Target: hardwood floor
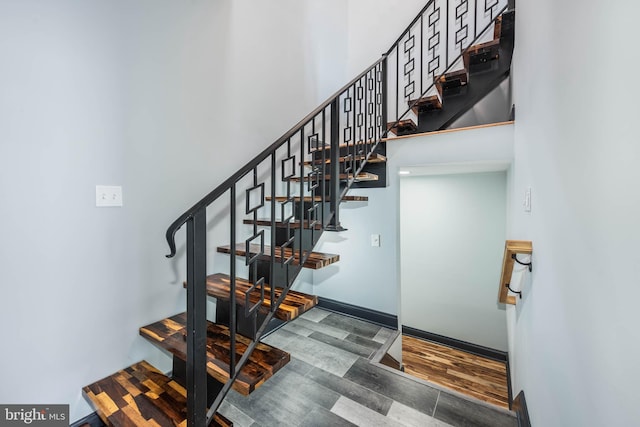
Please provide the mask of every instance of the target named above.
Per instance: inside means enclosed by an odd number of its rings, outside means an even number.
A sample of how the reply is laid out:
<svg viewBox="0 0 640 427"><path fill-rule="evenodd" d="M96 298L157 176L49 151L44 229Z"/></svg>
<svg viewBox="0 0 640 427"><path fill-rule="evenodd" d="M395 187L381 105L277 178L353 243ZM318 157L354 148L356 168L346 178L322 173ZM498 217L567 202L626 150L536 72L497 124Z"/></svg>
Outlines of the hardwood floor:
<svg viewBox="0 0 640 427"><path fill-rule="evenodd" d="M408 336L403 334L402 355L405 372L416 377L448 388L503 408L508 408L508 393L506 363L500 362Z"/></svg>

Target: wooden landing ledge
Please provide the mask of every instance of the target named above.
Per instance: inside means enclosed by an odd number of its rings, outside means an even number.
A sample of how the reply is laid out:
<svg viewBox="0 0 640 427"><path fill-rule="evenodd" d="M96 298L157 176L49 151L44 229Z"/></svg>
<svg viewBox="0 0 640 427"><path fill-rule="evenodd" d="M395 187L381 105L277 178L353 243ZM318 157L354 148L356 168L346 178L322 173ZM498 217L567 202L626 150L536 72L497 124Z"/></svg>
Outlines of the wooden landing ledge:
<svg viewBox="0 0 640 427"><path fill-rule="evenodd" d="M241 394L248 395L289 362L290 358L289 353L259 342L251 354L247 363L241 370L232 387ZM140 335L159 347L168 351L185 362L187 357L186 328L186 313L182 313L140 328ZM230 349L230 332L226 326L207 322L207 373L221 383L226 383L229 379ZM249 338L236 334L236 347L237 361L242 356L251 342Z"/></svg>
<svg viewBox="0 0 640 427"><path fill-rule="evenodd" d="M457 128L435 131L419 133L412 134L394 137L384 138L380 141L387 142L408 138L412 138L426 136L432 136L444 134L454 132L459 132L480 129L501 126L511 125L515 123L515 121L506 121L504 122L500 122L473 126Z"/></svg>
<svg viewBox="0 0 640 427"><path fill-rule="evenodd" d="M505 249L501 277L499 287L499 295L498 299L500 303L504 303L514 305L516 304L516 297L508 295L509 290L506 285L510 284L515 261L512 256L515 254L532 254L532 241L507 240L505 244Z"/></svg>
<svg viewBox="0 0 640 427"><path fill-rule="evenodd" d="M83 388L84 394L92 403L98 415L106 425L116 427L147 426L176 427L187 427L187 403L185 388L153 367L147 361L141 361ZM216 412L214 417L215 425L229 427L233 426L232 422Z"/></svg>
<svg viewBox="0 0 640 427"><path fill-rule="evenodd" d="M303 267L311 269L319 269L339 261L340 255L315 252L310 252L306 261L304 262ZM292 265L299 265L300 260L299 251L293 251L289 248L276 247L275 256L276 262L284 262L283 258L293 257ZM236 245L236 256L246 256L246 251L245 244L240 243ZM265 245L263 254L260 258L266 261L270 260L271 254L271 247ZM260 253L260 245L256 244L251 244L249 249L251 257ZM231 247L228 245L216 248L219 253L231 254Z"/></svg>
<svg viewBox="0 0 640 427"><path fill-rule="evenodd" d="M296 318L316 305L318 301L318 297L291 290L289 290L283 301L276 310L274 316L281 320L290 321ZM227 301L230 299L230 276L226 274L218 273L207 277L206 285L208 295ZM245 279L236 277L236 300L237 304L244 306L246 302L245 295L251 288L253 284ZM271 287L265 284L265 297L259 310L264 313L268 313L271 307L270 295ZM259 303L260 299L260 290L256 289L249 293L249 302L253 305ZM274 298L277 299L282 295L282 289L274 288Z"/></svg>

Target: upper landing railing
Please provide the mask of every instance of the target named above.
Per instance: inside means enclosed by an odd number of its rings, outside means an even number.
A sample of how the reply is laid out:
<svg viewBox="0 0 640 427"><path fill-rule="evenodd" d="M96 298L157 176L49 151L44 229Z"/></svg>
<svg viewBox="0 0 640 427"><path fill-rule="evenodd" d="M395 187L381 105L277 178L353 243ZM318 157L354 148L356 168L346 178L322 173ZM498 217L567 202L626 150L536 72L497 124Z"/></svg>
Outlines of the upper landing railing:
<svg viewBox="0 0 640 427"><path fill-rule="evenodd" d="M494 20L506 7L506 1L431 0L383 56L318 107L282 136L175 220L166 232L171 258L177 253L175 234L186 223L187 303L187 346L186 377L188 424L192 426L208 426L222 401L308 257L310 248L305 248L299 234L287 232L292 237L276 251L275 231L278 224L289 227L295 219L308 228L313 243L317 240L316 227L328 230L340 230L339 203L382 139L386 137L388 127L408 114L416 100L434 91L434 79L460 66L464 51L473 44L481 42L493 25ZM210 406L207 401L206 339L206 274L226 270L230 276L230 307L236 307L236 275L250 277L253 285L245 295L253 293L271 301L270 312L263 321L255 326L255 338L242 355L236 356L236 310L230 309L229 327L231 343L230 378ZM284 272L283 283L269 283L272 290L278 287L284 289L279 298L267 289L258 269L258 260L269 260L270 278L276 269ZM220 244L230 244L231 255L227 261L220 261L207 251ZM247 305L240 315L255 316L259 303ZM247 255L238 261L236 257L236 245L246 249ZM268 218L269 227L258 227L258 218ZM273 250L264 251L268 243ZM250 225L242 224L248 218Z"/></svg>

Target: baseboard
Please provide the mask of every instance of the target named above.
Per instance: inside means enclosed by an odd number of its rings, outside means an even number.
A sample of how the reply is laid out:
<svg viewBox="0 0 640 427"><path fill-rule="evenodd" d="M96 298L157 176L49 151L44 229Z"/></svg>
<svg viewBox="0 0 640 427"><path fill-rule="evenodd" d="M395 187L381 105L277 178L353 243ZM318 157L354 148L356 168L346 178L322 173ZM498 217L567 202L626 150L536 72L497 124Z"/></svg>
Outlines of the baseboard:
<svg viewBox="0 0 640 427"><path fill-rule="evenodd" d="M414 337L430 341L467 352L502 362L508 362L508 353L487 347L452 338L406 326L403 325L402 329L402 333Z"/></svg>
<svg viewBox="0 0 640 427"><path fill-rule="evenodd" d="M317 306L321 308L358 318L362 319L381 326L396 330L398 329L398 320L397 316L375 310L325 298L320 296Z"/></svg>
<svg viewBox="0 0 640 427"><path fill-rule="evenodd" d="M531 427L531 424L526 403L524 391L520 391L520 393L516 397L513 402L513 409L516 413L518 422L518 427Z"/></svg>
<svg viewBox="0 0 640 427"><path fill-rule="evenodd" d="M105 425L95 411L81 419L71 424L70 423L70 427L85 427L88 425L92 427L105 427Z"/></svg>

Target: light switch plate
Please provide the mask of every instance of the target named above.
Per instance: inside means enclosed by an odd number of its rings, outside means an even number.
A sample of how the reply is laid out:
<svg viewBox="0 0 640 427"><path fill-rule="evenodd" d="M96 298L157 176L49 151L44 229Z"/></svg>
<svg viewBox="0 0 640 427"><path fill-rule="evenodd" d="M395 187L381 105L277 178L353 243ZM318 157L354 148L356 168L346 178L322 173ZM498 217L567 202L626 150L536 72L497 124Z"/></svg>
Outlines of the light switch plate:
<svg viewBox="0 0 640 427"><path fill-rule="evenodd" d="M371 234L371 246L374 247L380 247L380 234Z"/></svg>
<svg viewBox="0 0 640 427"><path fill-rule="evenodd" d="M531 212L531 187L528 187L525 192L524 200L523 203L523 207L525 212Z"/></svg>
<svg viewBox="0 0 640 427"><path fill-rule="evenodd" d="M96 185L96 207L119 207L123 206L122 186L114 186Z"/></svg>

